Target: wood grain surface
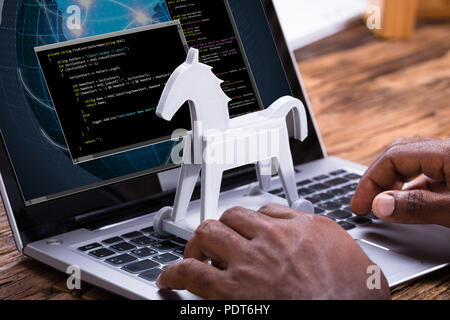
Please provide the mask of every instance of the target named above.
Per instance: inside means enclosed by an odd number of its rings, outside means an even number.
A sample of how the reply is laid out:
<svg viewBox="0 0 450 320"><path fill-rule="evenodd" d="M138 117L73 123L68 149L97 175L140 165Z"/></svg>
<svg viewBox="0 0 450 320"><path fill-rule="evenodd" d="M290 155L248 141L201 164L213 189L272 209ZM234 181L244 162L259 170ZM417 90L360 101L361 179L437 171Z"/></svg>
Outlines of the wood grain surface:
<svg viewBox="0 0 450 320"><path fill-rule="evenodd" d="M302 49L296 55L318 124L329 154L337 156L368 165L397 137L429 136L447 138L450 134L450 29L450 23L420 25L414 37L408 41L382 41L375 38L362 26L356 27ZM0 299L53 299L57 300L76 299L121 299L112 294L84 283L81 290L69 291L65 285L66 275L17 253L4 210L0 204ZM450 299L450 267L417 280L413 281L393 289L393 299Z"/></svg>

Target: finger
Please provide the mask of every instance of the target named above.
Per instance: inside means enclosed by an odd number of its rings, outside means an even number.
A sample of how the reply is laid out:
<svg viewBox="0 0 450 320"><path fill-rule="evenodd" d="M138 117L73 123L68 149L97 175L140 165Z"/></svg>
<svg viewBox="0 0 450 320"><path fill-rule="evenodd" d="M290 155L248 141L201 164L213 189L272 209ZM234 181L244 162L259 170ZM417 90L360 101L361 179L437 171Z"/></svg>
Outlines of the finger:
<svg viewBox="0 0 450 320"><path fill-rule="evenodd" d="M221 222L230 228L234 230L242 236L249 240L255 237L261 228L265 227L267 225L268 221L267 217L255 211L241 207L234 207L224 212L220 219L220 223Z"/></svg>
<svg viewBox="0 0 450 320"><path fill-rule="evenodd" d="M387 221L408 224L437 224L450 227L450 193L435 193L424 190L413 190L409 191L391 191L382 193L375 198L373 205L373 212L380 218Z"/></svg>
<svg viewBox="0 0 450 320"><path fill-rule="evenodd" d="M428 137L413 137L409 138L400 138L395 140L389 147L390 147L397 145L408 144L418 142L426 142L436 140L436 138Z"/></svg>
<svg viewBox="0 0 450 320"><path fill-rule="evenodd" d="M437 181L429 178L425 176L421 176L421 177L413 181L407 185L404 189L405 190L426 190L440 193L447 192L449 191L445 183L441 181Z"/></svg>
<svg viewBox="0 0 450 320"><path fill-rule="evenodd" d="M274 204L270 204L264 206L258 210L261 213L270 217L278 219L292 219L301 214L303 213L299 211L282 205Z"/></svg>
<svg viewBox="0 0 450 320"><path fill-rule="evenodd" d="M216 220L207 220L198 227L194 234L188 242L185 248L184 258L193 258L202 261L210 258L219 262L226 264L238 254L243 251L248 244L248 240L240 235L235 231L228 227L224 224Z"/></svg>
<svg viewBox="0 0 450 320"><path fill-rule="evenodd" d="M363 177L352 199L351 205L352 211L358 214L365 214L370 211L373 200L379 193L390 190L399 182L403 182L416 177L423 173L434 180L446 182L450 187L450 139L445 140L435 139L415 139L404 139L392 145L367 171Z"/></svg>
<svg viewBox="0 0 450 320"><path fill-rule="evenodd" d="M165 269L158 278L156 284L162 290L187 290L203 298L207 299L218 298L223 286L225 274L224 272L210 265L194 259L186 259L178 263L170 266Z"/></svg>

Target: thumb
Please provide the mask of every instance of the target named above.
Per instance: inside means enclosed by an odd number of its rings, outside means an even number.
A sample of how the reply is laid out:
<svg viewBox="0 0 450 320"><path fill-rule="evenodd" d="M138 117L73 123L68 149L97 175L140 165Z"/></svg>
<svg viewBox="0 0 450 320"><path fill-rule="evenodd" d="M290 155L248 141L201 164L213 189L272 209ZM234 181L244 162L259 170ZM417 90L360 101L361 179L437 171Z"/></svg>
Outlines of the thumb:
<svg viewBox="0 0 450 320"><path fill-rule="evenodd" d="M411 190L409 191L390 191L379 194L373 201L373 212L380 218L387 221L408 224L439 224L450 228L450 193L436 193L424 190Z"/></svg>

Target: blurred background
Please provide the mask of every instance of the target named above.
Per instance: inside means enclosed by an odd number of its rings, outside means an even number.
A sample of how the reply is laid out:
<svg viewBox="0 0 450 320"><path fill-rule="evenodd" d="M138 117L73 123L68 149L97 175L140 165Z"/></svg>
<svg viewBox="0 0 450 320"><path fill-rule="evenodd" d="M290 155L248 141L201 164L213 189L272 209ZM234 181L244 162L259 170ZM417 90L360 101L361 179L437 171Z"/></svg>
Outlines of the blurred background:
<svg viewBox="0 0 450 320"><path fill-rule="evenodd" d="M296 58L328 153L368 165L395 139L401 137L428 136L444 138L450 138L450 0L274 0L288 42Z"/></svg>

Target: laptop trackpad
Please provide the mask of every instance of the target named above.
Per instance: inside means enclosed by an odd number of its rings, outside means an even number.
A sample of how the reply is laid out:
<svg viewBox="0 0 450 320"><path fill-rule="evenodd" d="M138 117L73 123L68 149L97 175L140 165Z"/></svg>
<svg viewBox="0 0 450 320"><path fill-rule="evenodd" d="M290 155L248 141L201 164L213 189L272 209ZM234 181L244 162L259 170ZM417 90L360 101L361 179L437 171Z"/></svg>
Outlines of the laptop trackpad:
<svg viewBox="0 0 450 320"><path fill-rule="evenodd" d="M422 264L420 261L400 254L381 247L374 243L370 243L369 241L361 240L356 240L357 242L370 259L381 268L389 283L391 284L415 273L419 269Z"/></svg>

